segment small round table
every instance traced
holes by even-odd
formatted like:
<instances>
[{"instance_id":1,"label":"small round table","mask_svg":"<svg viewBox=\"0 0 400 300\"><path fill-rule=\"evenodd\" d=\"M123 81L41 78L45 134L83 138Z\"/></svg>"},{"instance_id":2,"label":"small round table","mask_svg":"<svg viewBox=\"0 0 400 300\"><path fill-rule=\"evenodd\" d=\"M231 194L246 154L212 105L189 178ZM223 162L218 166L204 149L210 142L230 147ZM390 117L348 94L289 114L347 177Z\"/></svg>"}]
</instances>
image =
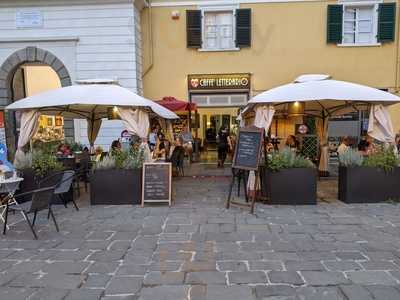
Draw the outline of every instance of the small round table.
<instances>
[{"instance_id":1,"label":"small round table","mask_svg":"<svg viewBox=\"0 0 400 300\"><path fill-rule=\"evenodd\" d=\"M0 180L0 196L1 194L0 203L0 219L3 223L5 221L4 216L7 204L8 202L8 205L18 205L18 203L15 198L14 195L17 190L18 189L20 184L24 179L25 178L19 177L14 177L6 179Z\"/></svg>"}]
</instances>

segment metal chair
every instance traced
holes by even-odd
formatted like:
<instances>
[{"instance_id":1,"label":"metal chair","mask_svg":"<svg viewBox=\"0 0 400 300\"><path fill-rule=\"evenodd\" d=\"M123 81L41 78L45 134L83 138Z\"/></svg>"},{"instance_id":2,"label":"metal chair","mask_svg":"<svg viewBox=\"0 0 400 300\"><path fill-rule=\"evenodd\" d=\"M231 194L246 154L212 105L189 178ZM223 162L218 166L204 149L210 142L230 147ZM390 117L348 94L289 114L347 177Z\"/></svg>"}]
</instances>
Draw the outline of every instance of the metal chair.
<instances>
[{"instance_id":1,"label":"metal chair","mask_svg":"<svg viewBox=\"0 0 400 300\"><path fill-rule=\"evenodd\" d=\"M50 185L54 185L55 187L54 192L54 196L50 202L49 206L56 204L58 204L55 198L58 198L67 209L68 197L67 199L66 195L71 189L74 180L76 176L75 172L72 170L68 170L62 172L56 173L42 180L39 184L40 188L46 187ZM70 199L74 206L78 212L79 209L74 199L74 193L72 193L72 198ZM50 215L50 209L49 212L48 218Z\"/></svg>"},{"instance_id":2,"label":"metal chair","mask_svg":"<svg viewBox=\"0 0 400 300\"><path fill-rule=\"evenodd\" d=\"M54 194L55 186L38 189L17 195L14 197L17 198L23 196L31 195L31 201L25 202L21 204L17 205L10 205L8 202L6 205L4 221L3 234L4 235L6 234L8 218L8 211L17 211L21 212L29 226L33 234L35 239L38 239L37 235L33 227L34 227L36 219L37 214L39 211L48 209L56 228L57 232L59 232L59 228L54 215L49 204ZM27 215L32 213L34 214L33 219L31 223Z\"/></svg>"},{"instance_id":3,"label":"metal chair","mask_svg":"<svg viewBox=\"0 0 400 300\"><path fill-rule=\"evenodd\" d=\"M182 146L178 146L174 148L174 149L169 160L172 164L174 168L175 168L178 175L179 176L184 176L184 165L185 151Z\"/></svg>"},{"instance_id":4,"label":"metal chair","mask_svg":"<svg viewBox=\"0 0 400 300\"><path fill-rule=\"evenodd\" d=\"M80 161L80 166L76 171L76 176L73 183L74 183L74 187L77 191L79 197L80 195L80 181L84 181L85 192L89 191L88 190L88 186L90 169L90 161L89 157L82 157Z\"/></svg>"}]
</instances>

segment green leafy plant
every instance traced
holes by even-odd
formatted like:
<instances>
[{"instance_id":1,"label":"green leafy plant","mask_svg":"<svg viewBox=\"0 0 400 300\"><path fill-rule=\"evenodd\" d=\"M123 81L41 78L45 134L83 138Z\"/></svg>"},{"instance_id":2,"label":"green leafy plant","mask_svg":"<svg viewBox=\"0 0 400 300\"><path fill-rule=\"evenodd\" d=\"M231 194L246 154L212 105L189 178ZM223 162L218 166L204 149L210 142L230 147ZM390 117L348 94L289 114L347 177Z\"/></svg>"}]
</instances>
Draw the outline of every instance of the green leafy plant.
<instances>
[{"instance_id":1,"label":"green leafy plant","mask_svg":"<svg viewBox=\"0 0 400 300\"><path fill-rule=\"evenodd\" d=\"M285 148L284 150L274 152L267 157L267 168L272 171L275 172L288 168L315 168L315 165L309 160L300 155L298 155L290 149Z\"/></svg>"},{"instance_id":2,"label":"green leafy plant","mask_svg":"<svg viewBox=\"0 0 400 300\"><path fill-rule=\"evenodd\" d=\"M57 160L56 156L52 153L48 153L40 151L34 151L32 154L32 167L35 173L36 177L41 178L47 176L50 172L55 171L60 171L64 168L62 164Z\"/></svg>"},{"instance_id":3,"label":"green leafy plant","mask_svg":"<svg viewBox=\"0 0 400 300\"><path fill-rule=\"evenodd\" d=\"M117 150L113 150L110 152L110 156L115 160L115 167L119 169L122 169L126 160L127 160L128 156L128 151Z\"/></svg>"},{"instance_id":4,"label":"green leafy plant","mask_svg":"<svg viewBox=\"0 0 400 300\"><path fill-rule=\"evenodd\" d=\"M32 146L32 151L34 152L38 152L48 154L55 154L57 151L59 144L60 146L60 141L57 141L45 142L38 140L34 141L34 142Z\"/></svg>"},{"instance_id":5,"label":"green leafy plant","mask_svg":"<svg viewBox=\"0 0 400 300\"><path fill-rule=\"evenodd\" d=\"M400 164L400 161L395 152L394 146L386 147L382 145L374 152L364 159L364 161L363 165L365 166L378 168L382 169L387 172L391 171Z\"/></svg>"},{"instance_id":6,"label":"green leafy plant","mask_svg":"<svg viewBox=\"0 0 400 300\"><path fill-rule=\"evenodd\" d=\"M123 168L126 169L136 169L141 168L144 161L144 151L141 149L131 149L128 154L126 159L123 164Z\"/></svg>"},{"instance_id":7,"label":"green leafy plant","mask_svg":"<svg viewBox=\"0 0 400 300\"><path fill-rule=\"evenodd\" d=\"M70 141L68 141L64 142L68 145L69 149L73 152L78 152L83 150L84 146L84 145L78 142Z\"/></svg>"},{"instance_id":8,"label":"green leafy plant","mask_svg":"<svg viewBox=\"0 0 400 300\"><path fill-rule=\"evenodd\" d=\"M361 166L363 165L364 159L360 152L359 152L351 148L346 151L340 154L339 155L339 164L342 166L348 167Z\"/></svg>"},{"instance_id":9,"label":"green leafy plant","mask_svg":"<svg viewBox=\"0 0 400 300\"><path fill-rule=\"evenodd\" d=\"M100 161L95 164L93 168L95 170L104 170L113 169L116 167L116 163L114 157L110 156L112 155L107 155Z\"/></svg>"},{"instance_id":10,"label":"green leafy plant","mask_svg":"<svg viewBox=\"0 0 400 300\"><path fill-rule=\"evenodd\" d=\"M131 149L128 151L120 151L120 150L109 152L111 153L102 160L96 163L94 168L95 170L116 169L136 169L141 168L144 160L144 154L143 150L139 149Z\"/></svg>"}]
</instances>

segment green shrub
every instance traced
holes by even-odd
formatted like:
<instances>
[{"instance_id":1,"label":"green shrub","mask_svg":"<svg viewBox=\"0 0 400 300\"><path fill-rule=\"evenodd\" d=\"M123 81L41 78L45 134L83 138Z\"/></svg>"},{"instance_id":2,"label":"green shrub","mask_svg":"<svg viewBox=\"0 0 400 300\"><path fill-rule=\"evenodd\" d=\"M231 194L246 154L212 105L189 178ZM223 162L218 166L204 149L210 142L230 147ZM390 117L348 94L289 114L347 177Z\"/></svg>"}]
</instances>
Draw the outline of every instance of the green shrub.
<instances>
[{"instance_id":1,"label":"green shrub","mask_svg":"<svg viewBox=\"0 0 400 300\"><path fill-rule=\"evenodd\" d=\"M128 151L111 151L109 155L105 157L101 161L96 163L94 169L96 170L103 169L136 169L141 168L144 160L144 155L143 150L135 149L131 149Z\"/></svg>"},{"instance_id":2,"label":"green shrub","mask_svg":"<svg viewBox=\"0 0 400 300\"><path fill-rule=\"evenodd\" d=\"M272 171L276 172L283 169L290 168L315 168L315 165L309 160L300 155L298 155L294 152L288 148L282 149L284 150L274 152L267 157L267 168Z\"/></svg>"},{"instance_id":3,"label":"green shrub","mask_svg":"<svg viewBox=\"0 0 400 300\"><path fill-rule=\"evenodd\" d=\"M48 154L56 154L57 152L58 146L60 145L60 141L56 141L44 142L39 140L35 140L32 146L32 151L34 152L38 152Z\"/></svg>"},{"instance_id":4,"label":"green shrub","mask_svg":"<svg viewBox=\"0 0 400 300\"><path fill-rule=\"evenodd\" d=\"M351 149L349 149L343 153L339 154L339 164L342 166L350 167L357 166L362 166L363 164L364 159L360 152L350 148Z\"/></svg>"},{"instance_id":5,"label":"green shrub","mask_svg":"<svg viewBox=\"0 0 400 300\"><path fill-rule=\"evenodd\" d=\"M364 166L373 167L382 169L387 172L393 171L394 167L400 166L399 165L400 161L397 155L393 146L386 147L384 146L380 146L377 150L364 159Z\"/></svg>"},{"instance_id":6,"label":"green shrub","mask_svg":"<svg viewBox=\"0 0 400 300\"><path fill-rule=\"evenodd\" d=\"M123 168L126 169L137 169L142 167L144 160L144 151L141 149L131 149L128 153L128 155L126 159L123 164Z\"/></svg>"},{"instance_id":7,"label":"green shrub","mask_svg":"<svg viewBox=\"0 0 400 300\"><path fill-rule=\"evenodd\" d=\"M52 153L48 153L40 151L34 151L32 154L32 169L34 170L35 174L38 178L42 178L48 175L50 172L55 171L59 171L63 170L64 166L57 160L56 156Z\"/></svg>"}]
</instances>

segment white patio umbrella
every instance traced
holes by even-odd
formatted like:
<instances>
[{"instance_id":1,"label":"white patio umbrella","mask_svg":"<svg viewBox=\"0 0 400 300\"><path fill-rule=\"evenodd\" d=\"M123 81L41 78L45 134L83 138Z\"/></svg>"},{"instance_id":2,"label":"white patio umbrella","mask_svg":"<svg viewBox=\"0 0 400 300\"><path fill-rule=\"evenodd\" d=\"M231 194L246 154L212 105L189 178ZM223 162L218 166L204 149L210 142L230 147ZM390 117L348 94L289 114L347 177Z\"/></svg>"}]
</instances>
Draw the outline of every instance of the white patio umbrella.
<instances>
[{"instance_id":1,"label":"white patio umbrella","mask_svg":"<svg viewBox=\"0 0 400 300\"><path fill-rule=\"evenodd\" d=\"M88 120L88 137L92 146L101 126L101 119L108 117L110 109L115 109L121 118L124 124L130 133L139 135L142 138L146 138L149 126L149 114L153 114L165 119L178 119L179 117L173 112L152 101L138 95L124 88L117 85L107 84L87 84L83 85L77 85L56 89L22 99L15 102L6 107L6 110L19 110L23 111L21 119L21 127L16 156L35 134L38 122L38 118L40 114L56 115L72 118L83 118Z\"/></svg>"},{"instance_id":2,"label":"white patio umbrella","mask_svg":"<svg viewBox=\"0 0 400 300\"><path fill-rule=\"evenodd\" d=\"M318 117L317 124L317 130L320 137L321 148L320 171L326 171L327 167L328 148L327 143L327 118L333 116L360 110L371 108L371 115L388 116L386 110L386 106L400 102L400 97L384 91L366 86L349 82L334 80L330 79L330 75L316 74L307 74L299 77L292 83L282 85L259 94L254 97L249 101L246 113L261 107L273 106L276 110L276 114L286 114L290 103L298 102L304 105L304 114ZM383 134L387 135L381 139L385 142L389 141L394 141L394 135L390 120L385 120L382 125L382 117L380 120L376 120L381 126L371 126L372 130L380 130L379 134L370 131L370 135L381 138Z\"/></svg>"},{"instance_id":3,"label":"white patio umbrella","mask_svg":"<svg viewBox=\"0 0 400 300\"><path fill-rule=\"evenodd\" d=\"M74 118L80 118L99 119L107 117L109 109L115 107L128 107L141 108L166 119L178 119L179 117L173 112L154 102L136 94L127 89L117 85L107 84L88 84L84 85L75 85L52 90L25 98L17 101L7 106L5 110L21 110L36 109L46 114L51 114Z\"/></svg>"}]
</instances>

